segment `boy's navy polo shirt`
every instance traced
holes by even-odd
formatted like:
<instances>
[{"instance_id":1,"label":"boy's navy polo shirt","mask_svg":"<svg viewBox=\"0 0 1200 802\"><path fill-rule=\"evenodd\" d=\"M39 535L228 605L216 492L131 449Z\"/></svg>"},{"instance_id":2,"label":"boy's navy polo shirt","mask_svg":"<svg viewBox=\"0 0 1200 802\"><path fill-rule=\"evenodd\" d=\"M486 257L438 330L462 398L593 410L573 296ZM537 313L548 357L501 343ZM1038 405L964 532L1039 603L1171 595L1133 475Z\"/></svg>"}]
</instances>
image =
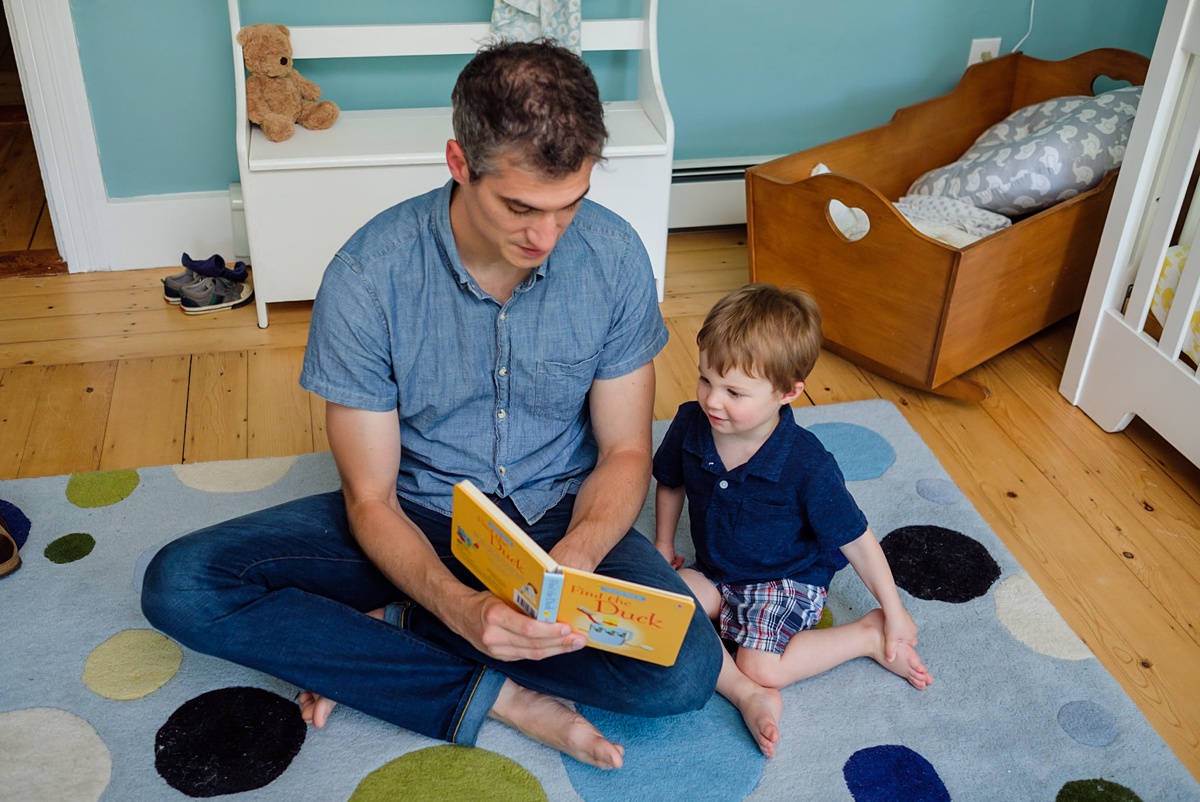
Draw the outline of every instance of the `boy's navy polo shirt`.
<instances>
[{"instance_id":1,"label":"boy's navy polo shirt","mask_svg":"<svg viewBox=\"0 0 1200 802\"><path fill-rule=\"evenodd\" d=\"M836 570L847 563L838 549L866 532L867 520L848 491L837 463L816 437L796 423L790 407L781 407L779 425L749 461L731 471L726 471L717 452L709 422L696 401L681 405L654 458L654 478L668 488L685 487L698 569L712 581L736 584L788 579L826 588Z\"/></svg>"}]
</instances>

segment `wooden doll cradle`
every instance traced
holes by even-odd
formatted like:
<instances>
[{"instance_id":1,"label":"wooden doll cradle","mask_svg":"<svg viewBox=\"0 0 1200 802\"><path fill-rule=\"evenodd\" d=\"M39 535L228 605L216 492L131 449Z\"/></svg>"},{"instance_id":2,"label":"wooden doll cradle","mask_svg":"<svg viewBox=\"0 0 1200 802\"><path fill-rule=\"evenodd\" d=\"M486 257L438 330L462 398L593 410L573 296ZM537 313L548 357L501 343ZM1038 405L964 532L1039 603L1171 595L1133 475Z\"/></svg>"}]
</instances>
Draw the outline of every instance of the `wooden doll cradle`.
<instances>
[{"instance_id":1,"label":"wooden doll cradle","mask_svg":"<svg viewBox=\"0 0 1200 802\"><path fill-rule=\"evenodd\" d=\"M956 161L984 130L1023 106L1066 95L1090 95L1099 76L1142 85L1149 59L1125 50L1100 48L1059 62L1043 61L1018 53L971 66L952 92L899 110L885 125L753 167L746 176L750 280L800 288L812 294L823 310L825 347L859 365L904 384L950 396L978 400L988 396L988 389L959 375L1080 308L1115 183L1114 169L1095 188L1015 222L1011 227L959 249L921 234L892 205L926 171ZM834 224L828 207L833 199L865 212L871 224L866 236L851 242ZM811 176L818 162L835 172Z\"/></svg>"}]
</instances>

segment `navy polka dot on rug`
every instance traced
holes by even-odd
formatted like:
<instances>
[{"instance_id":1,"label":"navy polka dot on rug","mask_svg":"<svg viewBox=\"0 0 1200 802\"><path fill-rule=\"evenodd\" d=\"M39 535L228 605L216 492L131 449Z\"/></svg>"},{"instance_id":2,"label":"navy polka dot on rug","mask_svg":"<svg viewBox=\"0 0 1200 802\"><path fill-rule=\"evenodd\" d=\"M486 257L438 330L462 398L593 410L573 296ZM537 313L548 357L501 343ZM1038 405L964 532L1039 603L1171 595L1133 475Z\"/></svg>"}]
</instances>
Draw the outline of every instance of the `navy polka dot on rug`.
<instances>
[{"instance_id":1,"label":"navy polka dot on rug","mask_svg":"<svg viewBox=\"0 0 1200 802\"><path fill-rule=\"evenodd\" d=\"M917 752L901 745L883 745L856 751L843 767L843 777L855 802L894 802L899 799L908 802L950 802L951 798L945 786L933 766Z\"/></svg>"},{"instance_id":2,"label":"navy polka dot on rug","mask_svg":"<svg viewBox=\"0 0 1200 802\"><path fill-rule=\"evenodd\" d=\"M900 527L882 539L881 545L890 565L897 585L915 597L926 600L963 603L984 595L1001 574L1001 569L984 546L977 541L957 531L930 525Z\"/></svg>"},{"instance_id":3,"label":"navy polka dot on rug","mask_svg":"<svg viewBox=\"0 0 1200 802\"><path fill-rule=\"evenodd\" d=\"M4 520L7 529L19 549L24 546L31 529L31 521L17 506L0 498L0 517Z\"/></svg>"},{"instance_id":4,"label":"navy polka dot on rug","mask_svg":"<svg viewBox=\"0 0 1200 802\"><path fill-rule=\"evenodd\" d=\"M1065 784L1055 797L1055 802L1144 802L1141 798L1130 789L1124 786L1104 779L1097 778L1072 781Z\"/></svg>"},{"instance_id":5,"label":"navy polka dot on rug","mask_svg":"<svg viewBox=\"0 0 1200 802\"><path fill-rule=\"evenodd\" d=\"M258 688L232 687L203 693L179 707L158 732L155 741L155 767L164 780L175 789L188 796L204 798L253 790L269 784L287 769L305 741L306 728L296 704L276 694Z\"/></svg>"},{"instance_id":6,"label":"navy polka dot on rug","mask_svg":"<svg viewBox=\"0 0 1200 802\"><path fill-rule=\"evenodd\" d=\"M1089 701L1074 701L1063 705L1058 712L1058 722L1066 734L1079 743L1086 746L1101 747L1109 745L1117 737L1118 725L1117 718L1104 707Z\"/></svg>"},{"instance_id":7,"label":"navy polka dot on rug","mask_svg":"<svg viewBox=\"0 0 1200 802\"><path fill-rule=\"evenodd\" d=\"M862 481L881 477L896 460L895 451L885 438L872 430L855 424L833 422L815 424L807 427L808 431L818 438L824 447L835 457L846 481Z\"/></svg>"}]
</instances>

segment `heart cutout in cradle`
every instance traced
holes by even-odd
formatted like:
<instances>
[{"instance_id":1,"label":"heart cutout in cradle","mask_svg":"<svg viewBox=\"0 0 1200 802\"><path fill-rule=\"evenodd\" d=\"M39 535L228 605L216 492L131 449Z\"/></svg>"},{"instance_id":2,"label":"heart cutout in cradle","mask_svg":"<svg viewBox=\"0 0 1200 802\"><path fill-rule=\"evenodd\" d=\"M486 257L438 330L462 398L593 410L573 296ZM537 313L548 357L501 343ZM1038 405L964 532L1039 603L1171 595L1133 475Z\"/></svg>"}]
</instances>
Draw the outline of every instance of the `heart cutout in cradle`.
<instances>
[{"instance_id":1,"label":"heart cutout in cradle","mask_svg":"<svg viewBox=\"0 0 1200 802\"><path fill-rule=\"evenodd\" d=\"M828 202L826 210L828 220L832 228L848 242L855 242L861 240L870 231L870 220L864 210L856 207L850 207L838 200L834 199Z\"/></svg>"}]
</instances>

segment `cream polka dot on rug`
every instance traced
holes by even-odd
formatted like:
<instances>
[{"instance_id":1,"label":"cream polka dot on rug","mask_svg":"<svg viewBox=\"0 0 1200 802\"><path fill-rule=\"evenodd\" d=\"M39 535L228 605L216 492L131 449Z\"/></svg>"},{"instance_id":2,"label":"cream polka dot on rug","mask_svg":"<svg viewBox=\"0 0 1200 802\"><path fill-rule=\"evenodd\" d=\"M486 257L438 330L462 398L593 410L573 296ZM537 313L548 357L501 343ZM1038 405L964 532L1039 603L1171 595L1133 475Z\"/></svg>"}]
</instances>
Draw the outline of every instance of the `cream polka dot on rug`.
<instances>
[{"instance_id":1,"label":"cream polka dot on rug","mask_svg":"<svg viewBox=\"0 0 1200 802\"><path fill-rule=\"evenodd\" d=\"M91 725L82 718L56 708L29 708L0 714L0 798L8 800L71 800L75 802L92 802L99 799L110 782L112 762L109 750Z\"/></svg>"},{"instance_id":2,"label":"cream polka dot on rug","mask_svg":"<svg viewBox=\"0 0 1200 802\"><path fill-rule=\"evenodd\" d=\"M82 508L95 508L113 505L127 498L139 484L139 476L136 470L128 469L75 474L70 477L66 490L66 498L73 504Z\"/></svg>"},{"instance_id":3,"label":"cream polka dot on rug","mask_svg":"<svg viewBox=\"0 0 1200 802\"><path fill-rule=\"evenodd\" d=\"M145 697L161 688L178 672L182 661L182 650L174 641L155 631L146 629L131 629L118 632L92 650L85 662L82 680L96 694L112 700L127 701Z\"/></svg>"},{"instance_id":4,"label":"cream polka dot on rug","mask_svg":"<svg viewBox=\"0 0 1200 802\"><path fill-rule=\"evenodd\" d=\"M184 485L201 491L217 493L250 492L261 490L278 482L293 467L297 457L286 457L208 462L173 466L174 473Z\"/></svg>"},{"instance_id":5,"label":"cream polka dot on rug","mask_svg":"<svg viewBox=\"0 0 1200 802\"><path fill-rule=\"evenodd\" d=\"M525 768L508 758L483 749L446 745L417 750L391 761L367 775L359 784L348 802L388 802L402 799L408 802L441 802L445 800L488 800L492 802L538 802L547 800L547 796L536 778Z\"/></svg>"},{"instance_id":6,"label":"cream polka dot on rug","mask_svg":"<svg viewBox=\"0 0 1200 802\"><path fill-rule=\"evenodd\" d=\"M1082 660L1094 657L1087 646L1070 628L1027 574L1013 575L999 584L995 593L996 615L1000 623L1019 641L1040 654L1067 660Z\"/></svg>"}]
</instances>

